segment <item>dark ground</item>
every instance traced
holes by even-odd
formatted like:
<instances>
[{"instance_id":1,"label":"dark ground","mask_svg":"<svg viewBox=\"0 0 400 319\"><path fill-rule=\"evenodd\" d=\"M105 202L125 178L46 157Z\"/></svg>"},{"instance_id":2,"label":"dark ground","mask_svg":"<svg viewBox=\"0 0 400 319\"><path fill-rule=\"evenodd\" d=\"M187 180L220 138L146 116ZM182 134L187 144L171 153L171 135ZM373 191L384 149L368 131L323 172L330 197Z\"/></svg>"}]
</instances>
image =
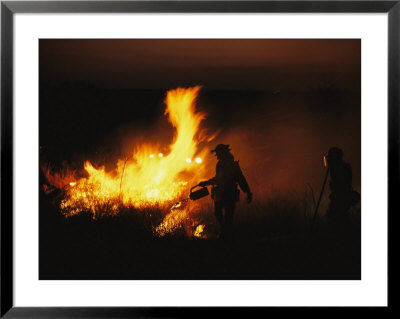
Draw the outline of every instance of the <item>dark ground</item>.
<instances>
[{"instance_id":1,"label":"dark ground","mask_svg":"<svg viewBox=\"0 0 400 319\"><path fill-rule=\"evenodd\" d=\"M178 237L156 238L137 223L140 221L127 214L110 219L93 220L88 216L82 215L68 219L63 218L48 202L48 198L41 195L41 202L44 215L53 222L40 223L39 279L45 280L202 280L361 280L361 251L360 232L353 229L351 235L330 236L324 233L322 227L317 227L317 232L310 238L304 234L273 235L267 232L252 234L251 226L255 229L261 225L244 225L236 224L237 236L230 241Z\"/></svg>"}]
</instances>

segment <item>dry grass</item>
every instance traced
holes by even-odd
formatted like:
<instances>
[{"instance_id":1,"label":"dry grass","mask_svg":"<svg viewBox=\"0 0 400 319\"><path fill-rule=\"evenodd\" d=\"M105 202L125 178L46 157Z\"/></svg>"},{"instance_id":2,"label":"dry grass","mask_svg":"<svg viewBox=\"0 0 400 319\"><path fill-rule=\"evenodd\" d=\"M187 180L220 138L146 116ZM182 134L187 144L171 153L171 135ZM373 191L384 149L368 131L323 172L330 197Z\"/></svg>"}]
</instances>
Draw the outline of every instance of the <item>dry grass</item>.
<instances>
[{"instance_id":1,"label":"dry grass","mask_svg":"<svg viewBox=\"0 0 400 319\"><path fill-rule=\"evenodd\" d=\"M95 215L88 212L81 212L71 218L82 219L78 216L83 216L101 222L111 221L129 224L133 231L151 236L161 237L192 238L198 225L205 225L201 238L212 239L218 236L219 226L215 218L213 210L213 201L209 198L205 198L198 201L189 201L176 210L171 210L173 203L169 203L161 205L154 205L141 209L123 206L117 201L110 202L100 207ZM249 205L242 200L238 204L235 212L233 229L236 237L244 240L277 238L283 236L287 236L305 234L309 232L315 209L313 194L311 188L305 187L304 192L292 192L286 193L276 192L265 198L256 198ZM317 216L316 225L319 230L324 230L324 213L327 207L326 203L322 203ZM360 223L361 215L360 205L351 208L350 214L355 224ZM169 220L170 229L166 229L162 224ZM58 196L54 202L57 206L62 196ZM109 211L115 211L115 207L118 207L118 214Z\"/></svg>"}]
</instances>

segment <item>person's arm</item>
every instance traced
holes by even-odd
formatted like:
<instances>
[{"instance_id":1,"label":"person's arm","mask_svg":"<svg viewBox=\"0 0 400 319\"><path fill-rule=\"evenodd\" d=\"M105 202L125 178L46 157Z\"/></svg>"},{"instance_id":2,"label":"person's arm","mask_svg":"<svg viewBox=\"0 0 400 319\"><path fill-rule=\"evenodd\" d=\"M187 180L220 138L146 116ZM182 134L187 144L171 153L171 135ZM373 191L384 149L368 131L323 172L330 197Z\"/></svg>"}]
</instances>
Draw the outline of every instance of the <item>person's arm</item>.
<instances>
[{"instance_id":1,"label":"person's arm","mask_svg":"<svg viewBox=\"0 0 400 319\"><path fill-rule=\"evenodd\" d=\"M198 184L199 186L204 187L210 185L214 185L216 180L216 177L214 177L208 180L204 181L203 181Z\"/></svg>"},{"instance_id":2,"label":"person's arm","mask_svg":"<svg viewBox=\"0 0 400 319\"><path fill-rule=\"evenodd\" d=\"M208 180L200 182L198 185L202 187L204 187L210 185L216 185L218 180L217 175L218 177L221 173L221 165L219 161L216 166L216 175L212 178Z\"/></svg>"},{"instance_id":3,"label":"person's arm","mask_svg":"<svg viewBox=\"0 0 400 319\"><path fill-rule=\"evenodd\" d=\"M346 188L350 190L352 189L352 169L350 165L351 164L346 163Z\"/></svg>"},{"instance_id":4,"label":"person's arm","mask_svg":"<svg viewBox=\"0 0 400 319\"><path fill-rule=\"evenodd\" d=\"M249 204L252 200L252 194L250 188L246 179L243 174L241 169L238 163L237 164L237 179L239 186L243 192L245 192L247 195L247 201Z\"/></svg>"}]
</instances>

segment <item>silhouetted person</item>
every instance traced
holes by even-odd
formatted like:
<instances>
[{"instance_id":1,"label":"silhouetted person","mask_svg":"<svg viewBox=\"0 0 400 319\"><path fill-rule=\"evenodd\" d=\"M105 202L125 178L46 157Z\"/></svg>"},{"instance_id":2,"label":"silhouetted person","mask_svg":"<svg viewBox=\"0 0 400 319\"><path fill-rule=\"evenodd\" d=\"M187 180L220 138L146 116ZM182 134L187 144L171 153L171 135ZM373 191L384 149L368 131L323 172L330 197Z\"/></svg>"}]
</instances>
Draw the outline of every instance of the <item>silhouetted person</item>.
<instances>
[{"instance_id":1,"label":"silhouetted person","mask_svg":"<svg viewBox=\"0 0 400 319\"><path fill-rule=\"evenodd\" d=\"M329 229L334 232L339 232L347 230L349 223L349 210L350 206L355 204L352 188L352 170L350 165L343 160L343 154L342 150L336 147L330 148L327 156L327 160L330 177L330 183L331 193L329 197L330 198L330 202L326 216Z\"/></svg>"},{"instance_id":2,"label":"silhouetted person","mask_svg":"<svg viewBox=\"0 0 400 319\"><path fill-rule=\"evenodd\" d=\"M220 144L212 151L217 157L218 161L216 165L216 176L208 180L200 182L199 185L202 186L213 185L211 195L214 201L215 215L219 223L221 236L224 237L229 230L233 222L233 218L236 202L238 202L240 192L237 186L239 185L242 191L247 194L247 202L250 203L252 199L252 194L248 184L240 168L238 161L235 161L233 155L231 154L229 145Z\"/></svg>"}]
</instances>

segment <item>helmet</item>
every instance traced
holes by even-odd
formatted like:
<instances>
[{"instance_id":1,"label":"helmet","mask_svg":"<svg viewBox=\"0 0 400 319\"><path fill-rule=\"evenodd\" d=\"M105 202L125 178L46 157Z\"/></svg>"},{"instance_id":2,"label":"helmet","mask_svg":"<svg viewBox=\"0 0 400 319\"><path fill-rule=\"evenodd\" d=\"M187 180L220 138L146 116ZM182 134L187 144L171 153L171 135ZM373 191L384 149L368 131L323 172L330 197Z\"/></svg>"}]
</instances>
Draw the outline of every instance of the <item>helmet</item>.
<instances>
[{"instance_id":1,"label":"helmet","mask_svg":"<svg viewBox=\"0 0 400 319\"><path fill-rule=\"evenodd\" d=\"M214 150L211 150L211 153L214 153L219 154L229 152L231 150L229 145L223 144L219 144L219 146L218 144Z\"/></svg>"},{"instance_id":2,"label":"helmet","mask_svg":"<svg viewBox=\"0 0 400 319\"><path fill-rule=\"evenodd\" d=\"M340 149L336 147L331 147L328 152L328 159L334 159L332 160L338 159L342 159L343 155L343 151Z\"/></svg>"}]
</instances>

